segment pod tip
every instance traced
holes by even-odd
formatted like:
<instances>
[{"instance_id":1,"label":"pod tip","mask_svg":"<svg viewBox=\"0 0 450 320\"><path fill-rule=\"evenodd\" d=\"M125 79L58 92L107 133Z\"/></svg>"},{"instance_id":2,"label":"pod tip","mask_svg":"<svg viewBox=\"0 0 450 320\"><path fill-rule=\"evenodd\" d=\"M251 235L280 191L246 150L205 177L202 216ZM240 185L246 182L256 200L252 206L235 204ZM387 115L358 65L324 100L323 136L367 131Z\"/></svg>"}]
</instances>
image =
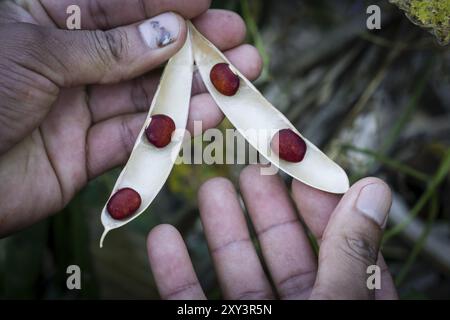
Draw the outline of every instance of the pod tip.
<instances>
[{"instance_id":1,"label":"pod tip","mask_svg":"<svg viewBox=\"0 0 450 320\"><path fill-rule=\"evenodd\" d=\"M110 229L105 228L100 239L100 243L99 245L101 249L103 247L103 243L106 236Z\"/></svg>"}]
</instances>

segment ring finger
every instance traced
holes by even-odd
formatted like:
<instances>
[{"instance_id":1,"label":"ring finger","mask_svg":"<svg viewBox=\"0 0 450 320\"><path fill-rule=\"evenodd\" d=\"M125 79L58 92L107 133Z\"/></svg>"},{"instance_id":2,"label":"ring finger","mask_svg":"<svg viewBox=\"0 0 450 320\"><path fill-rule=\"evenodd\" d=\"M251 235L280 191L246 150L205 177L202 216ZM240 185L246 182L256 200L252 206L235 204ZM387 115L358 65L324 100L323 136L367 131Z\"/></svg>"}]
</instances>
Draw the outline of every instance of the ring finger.
<instances>
[{"instance_id":1,"label":"ring finger","mask_svg":"<svg viewBox=\"0 0 450 320\"><path fill-rule=\"evenodd\" d=\"M282 299L308 299L315 281L317 268L316 259L304 230L296 213L283 182L278 175L262 175L260 166L253 165L246 168L242 171L240 178L240 186L248 212L256 231L263 255L278 293Z\"/></svg>"}]
</instances>

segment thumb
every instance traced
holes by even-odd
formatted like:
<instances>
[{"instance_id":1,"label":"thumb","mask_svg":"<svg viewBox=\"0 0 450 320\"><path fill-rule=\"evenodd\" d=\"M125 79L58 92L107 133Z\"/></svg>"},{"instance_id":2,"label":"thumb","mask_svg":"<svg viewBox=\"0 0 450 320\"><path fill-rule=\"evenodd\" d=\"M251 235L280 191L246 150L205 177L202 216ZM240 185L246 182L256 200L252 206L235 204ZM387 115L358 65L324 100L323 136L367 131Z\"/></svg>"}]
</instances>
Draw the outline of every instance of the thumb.
<instances>
[{"instance_id":1,"label":"thumb","mask_svg":"<svg viewBox=\"0 0 450 320\"><path fill-rule=\"evenodd\" d=\"M20 65L27 65L36 72L50 80L60 87L65 87L96 83L112 83L131 78L144 73L161 64L180 49L186 37L186 26L183 18L174 13L168 12L142 22L105 31L98 30L92 31L82 30L72 31L49 28L37 27L33 25L22 24L17 26L18 37L27 39L27 43L14 47L19 48L25 48L25 52L12 53L12 59L18 61Z\"/></svg>"},{"instance_id":2,"label":"thumb","mask_svg":"<svg viewBox=\"0 0 450 320\"><path fill-rule=\"evenodd\" d=\"M131 25L105 31L72 31L41 27L26 23L4 24L0 26L0 37L2 41L2 50L0 50L0 155L8 150L38 127L59 95L59 88L77 86L85 84L117 82L140 75L159 65L176 53L182 46L186 37L186 25L183 18L173 13L164 13L151 19Z\"/></svg>"},{"instance_id":3,"label":"thumb","mask_svg":"<svg viewBox=\"0 0 450 320\"><path fill-rule=\"evenodd\" d=\"M371 274L366 273L368 266L376 264L382 234L391 204L391 195L389 187L382 181L376 178L366 178L356 183L344 196L332 214L323 236L319 254L319 263L318 272L312 295L312 299L368 299L374 297L374 291L368 290L367 279Z\"/></svg>"}]
</instances>

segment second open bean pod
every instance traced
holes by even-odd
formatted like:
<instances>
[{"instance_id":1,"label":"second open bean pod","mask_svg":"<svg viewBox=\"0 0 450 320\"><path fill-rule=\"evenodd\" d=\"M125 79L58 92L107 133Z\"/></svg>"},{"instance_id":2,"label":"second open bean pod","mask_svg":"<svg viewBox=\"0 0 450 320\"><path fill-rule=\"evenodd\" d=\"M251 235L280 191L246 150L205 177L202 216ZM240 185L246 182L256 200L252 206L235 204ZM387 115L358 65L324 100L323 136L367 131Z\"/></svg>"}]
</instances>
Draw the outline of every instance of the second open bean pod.
<instances>
[{"instance_id":1,"label":"second open bean pod","mask_svg":"<svg viewBox=\"0 0 450 320\"><path fill-rule=\"evenodd\" d=\"M254 86L251 82L242 75L219 50L188 22L194 50L194 59L204 83L210 94L226 116L235 127L258 152L272 163L295 179L315 188L332 193L345 193L349 187L349 181L345 171L303 136L298 131L283 114L268 101L264 97ZM274 137L279 139L281 146L275 153L272 149ZM261 139L261 135L251 134L256 132L266 132L268 137Z\"/></svg>"}]
</instances>

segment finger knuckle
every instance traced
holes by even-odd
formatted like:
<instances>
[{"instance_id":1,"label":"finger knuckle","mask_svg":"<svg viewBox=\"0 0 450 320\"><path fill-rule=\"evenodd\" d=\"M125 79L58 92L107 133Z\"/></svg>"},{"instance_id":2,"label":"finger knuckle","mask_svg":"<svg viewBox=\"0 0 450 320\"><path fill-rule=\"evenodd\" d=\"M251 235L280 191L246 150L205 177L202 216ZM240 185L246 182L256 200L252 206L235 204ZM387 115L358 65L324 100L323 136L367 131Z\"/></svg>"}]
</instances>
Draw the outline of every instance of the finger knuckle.
<instances>
[{"instance_id":1,"label":"finger knuckle","mask_svg":"<svg viewBox=\"0 0 450 320\"><path fill-rule=\"evenodd\" d=\"M115 64L120 64L123 60L126 55L127 47L126 45L127 41L127 33L119 29L114 30L110 30L105 32L97 30L91 32L93 45L92 46L94 55L100 59L105 67L109 67Z\"/></svg>"},{"instance_id":2,"label":"finger knuckle","mask_svg":"<svg viewBox=\"0 0 450 320\"><path fill-rule=\"evenodd\" d=\"M339 299L340 296L339 291L334 290L334 289L327 286L321 285L323 286L314 286L312 290L312 293L309 299L314 300L327 300L329 301Z\"/></svg>"},{"instance_id":3,"label":"finger knuckle","mask_svg":"<svg viewBox=\"0 0 450 320\"><path fill-rule=\"evenodd\" d=\"M178 285L162 295L163 300L177 299L179 298L185 294L196 290L200 288L200 284L196 281L191 281L193 282L189 282L182 284Z\"/></svg>"},{"instance_id":4,"label":"finger knuckle","mask_svg":"<svg viewBox=\"0 0 450 320\"><path fill-rule=\"evenodd\" d=\"M110 24L109 25L108 15L102 3L102 1L96 0L91 0L89 1L88 2L88 11L90 16L96 27L102 29L107 28Z\"/></svg>"},{"instance_id":5,"label":"finger knuckle","mask_svg":"<svg viewBox=\"0 0 450 320\"><path fill-rule=\"evenodd\" d=\"M315 281L316 275L316 270L312 270L306 271L302 270L298 270L284 279L280 281L277 285L280 295L281 299L289 299L301 296L307 297L311 291Z\"/></svg>"},{"instance_id":6,"label":"finger knuckle","mask_svg":"<svg viewBox=\"0 0 450 320\"><path fill-rule=\"evenodd\" d=\"M266 290L262 289L257 289L253 290L246 290L241 292L236 295L235 299L238 300L266 300L273 299L273 297L271 293Z\"/></svg>"},{"instance_id":7,"label":"finger knuckle","mask_svg":"<svg viewBox=\"0 0 450 320\"><path fill-rule=\"evenodd\" d=\"M377 258L378 252L373 240L369 238L366 234L358 233L351 233L343 235L343 241L339 241L341 251L347 259L353 262L357 262L363 264L364 266L371 265L375 263Z\"/></svg>"},{"instance_id":8,"label":"finger knuckle","mask_svg":"<svg viewBox=\"0 0 450 320\"><path fill-rule=\"evenodd\" d=\"M120 29L108 30L110 31L105 32L107 44L110 52L115 61L115 62L119 62L124 59L127 54L127 48L128 38L127 34L124 30Z\"/></svg>"},{"instance_id":9,"label":"finger knuckle","mask_svg":"<svg viewBox=\"0 0 450 320\"><path fill-rule=\"evenodd\" d=\"M130 154L133 148L135 139L136 139L136 135L130 126L129 121L128 123L127 118L123 118L121 122L120 130L120 134L122 146L124 151L126 154Z\"/></svg>"},{"instance_id":10,"label":"finger knuckle","mask_svg":"<svg viewBox=\"0 0 450 320\"><path fill-rule=\"evenodd\" d=\"M132 87L130 91L130 96L132 104L135 110L135 111L139 112L147 110L150 102L150 95L147 90L145 82L145 79L142 77L137 77L139 78L135 78L132 82Z\"/></svg>"}]
</instances>

